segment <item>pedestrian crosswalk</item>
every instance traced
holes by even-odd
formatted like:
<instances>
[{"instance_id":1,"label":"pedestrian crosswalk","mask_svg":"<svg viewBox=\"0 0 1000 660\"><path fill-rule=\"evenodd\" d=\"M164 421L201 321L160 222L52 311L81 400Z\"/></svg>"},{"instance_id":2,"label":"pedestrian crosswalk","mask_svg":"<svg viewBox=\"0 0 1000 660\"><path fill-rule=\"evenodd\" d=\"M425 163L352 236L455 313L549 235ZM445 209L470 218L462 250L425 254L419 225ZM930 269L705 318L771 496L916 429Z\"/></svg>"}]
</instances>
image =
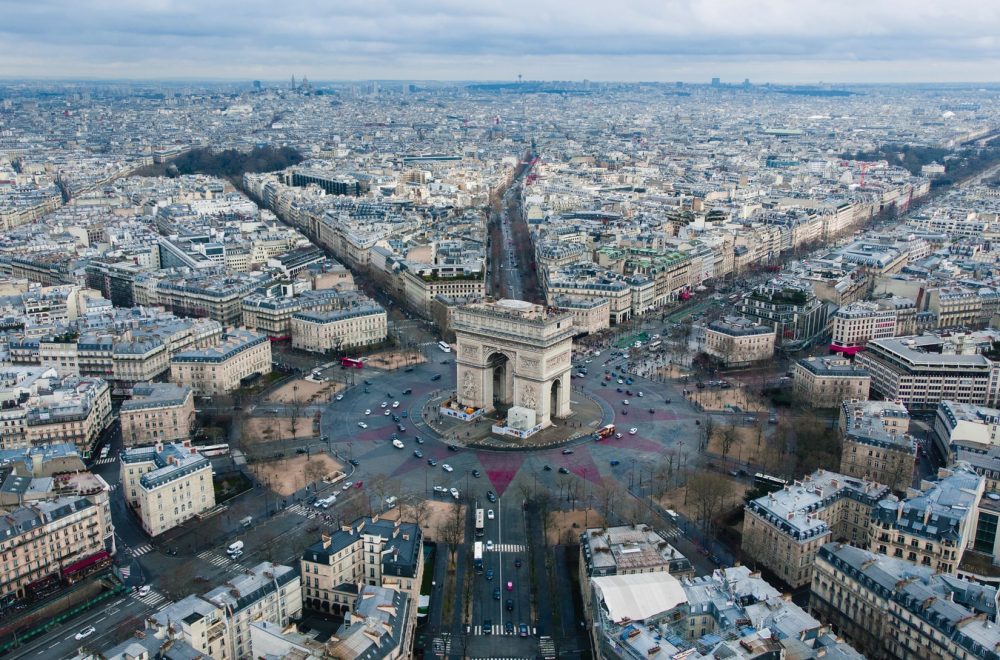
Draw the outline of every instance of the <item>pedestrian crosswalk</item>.
<instances>
[{"instance_id":1,"label":"pedestrian crosswalk","mask_svg":"<svg viewBox=\"0 0 1000 660\"><path fill-rule=\"evenodd\" d=\"M134 548L130 548L129 551L133 557L138 557L148 553L154 550L153 546L147 543Z\"/></svg>"},{"instance_id":2,"label":"pedestrian crosswalk","mask_svg":"<svg viewBox=\"0 0 1000 660\"><path fill-rule=\"evenodd\" d=\"M291 512L311 519L319 515L319 512L301 503L297 503L287 507L287 510Z\"/></svg>"},{"instance_id":3,"label":"pedestrian crosswalk","mask_svg":"<svg viewBox=\"0 0 1000 660\"><path fill-rule=\"evenodd\" d=\"M119 483L114 483L109 486L109 490L112 492L116 491L122 485Z\"/></svg>"},{"instance_id":4,"label":"pedestrian crosswalk","mask_svg":"<svg viewBox=\"0 0 1000 660\"><path fill-rule=\"evenodd\" d=\"M123 580L127 580L130 576L131 571L129 566L124 566L119 569L119 571Z\"/></svg>"},{"instance_id":5,"label":"pedestrian crosswalk","mask_svg":"<svg viewBox=\"0 0 1000 660\"><path fill-rule=\"evenodd\" d=\"M490 628L490 632L484 632L484 627L480 625L473 626L473 634L478 635L498 635L517 636L519 635L518 626L514 626L511 632L504 632L504 626L499 624L493 624ZM535 635L535 629L531 628L532 635Z\"/></svg>"},{"instance_id":6,"label":"pedestrian crosswalk","mask_svg":"<svg viewBox=\"0 0 1000 660\"><path fill-rule=\"evenodd\" d=\"M507 552L511 553L520 552L524 552L526 549L525 545L521 544L510 544L503 543L499 544L494 544L490 551L497 552Z\"/></svg>"},{"instance_id":7,"label":"pedestrian crosswalk","mask_svg":"<svg viewBox=\"0 0 1000 660\"><path fill-rule=\"evenodd\" d=\"M118 460L118 456L107 456L109 457L100 458L93 461L93 465L103 465L112 463Z\"/></svg>"},{"instance_id":8,"label":"pedestrian crosswalk","mask_svg":"<svg viewBox=\"0 0 1000 660\"><path fill-rule=\"evenodd\" d=\"M669 530L660 530L659 534L666 540L679 538L683 535L680 529L675 527Z\"/></svg>"},{"instance_id":9,"label":"pedestrian crosswalk","mask_svg":"<svg viewBox=\"0 0 1000 660\"><path fill-rule=\"evenodd\" d=\"M232 564L232 560L217 553L209 550L198 552L197 557L215 566L224 566Z\"/></svg>"},{"instance_id":10,"label":"pedestrian crosswalk","mask_svg":"<svg viewBox=\"0 0 1000 660\"><path fill-rule=\"evenodd\" d=\"M140 597L137 593L133 595L135 598L151 608L159 606L162 603L168 599L165 596L155 590L151 590L144 596Z\"/></svg>"}]
</instances>

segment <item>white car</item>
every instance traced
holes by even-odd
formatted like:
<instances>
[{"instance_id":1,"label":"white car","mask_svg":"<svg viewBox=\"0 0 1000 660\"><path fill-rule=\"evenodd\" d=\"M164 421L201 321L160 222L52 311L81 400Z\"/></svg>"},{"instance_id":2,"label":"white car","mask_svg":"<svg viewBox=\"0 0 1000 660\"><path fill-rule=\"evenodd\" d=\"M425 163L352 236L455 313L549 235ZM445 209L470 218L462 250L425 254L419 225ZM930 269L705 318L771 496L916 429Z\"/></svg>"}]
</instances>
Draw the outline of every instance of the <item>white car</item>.
<instances>
[{"instance_id":1,"label":"white car","mask_svg":"<svg viewBox=\"0 0 1000 660\"><path fill-rule=\"evenodd\" d=\"M615 436L616 439L620 439L624 436L620 433L616 433Z\"/></svg>"},{"instance_id":2,"label":"white car","mask_svg":"<svg viewBox=\"0 0 1000 660\"><path fill-rule=\"evenodd\" d=\"M404 449L405 447L404 443L402 442L398 439L394 439L392 442L393 446L397 448L398 449Z\"/></svg>"},{"instance_id":3,"label":"white car","mask_svg":"<svg viewBox=\"0 0 1000 660\"><path fill-rule=\"evenodd\" d=\"M490 508L487 512L487 518L492 521L495 517L494 510Z\"/></svg>"},{"instance_id":4,"label":"white car","mask_svg":"<svg viewBox=\"0 0 1000 660\"><path fill-rule=\"evenodd\" d=\"M362 428L363 429L367 429L368 427L368 425L364 422L358 422L358 426Z\"/></svg>"},{"instance_id":5,"label":"white car","mask_svg":"<svg viewBox=\"0 0 1000 660\"><path fill-rule=\"evenodd\" d=\"M338 394L335 398L335 400L339 401L343 399L343 394Z\"/></svg>"},{"instance_id":6,"label":"white car","mask_svg":"<svg viewBox=\"0 0 1000 660\"><path fill-rule=\"evenodd\" d=\"M364 414L366 415L370 415L371 414L371 410L370 409L366 409Z\"/></svg>"},{"instance_id":7,"label":"white car","mask_svg":"<svg viewBox=\"0 0 1000 660\"><path fill-rule=\"evenodd\" d=\"M643 397L644 395L642 391L638 391L637 393L638 397Z\"/></svg>"},{"instance_id":8,"label":"white car","mask_svg":"<svg viewBox=\"0 0 1000 660\"><path fill-rule=\"evenodd\" d=\"M78 632L75 636L75 640L79 641L84 639L96 632L96 628L92 625L86 627Z\"/></svg>"},{"instance_id":9,"label":"white car","mask_svg":"<svg viewBox=\"0 0 1000 660\"><path fill-rule=\"evenodd\" d=\"M388 404L387 402L383 401L380 406L382 408L387 408Z\"/></svg>"},{"instance_id":10,"label":"white car","mask_svg":"<svg viewBox=\"0 0 1000 660\"><path fill-rule=\"evenodd\" d=\"M630 435L634 435L637 434L637 428L633 427L631 429L630 427L629 433Z\"/></svg>"},{"instance_id":11,"label":"white car","mask_svg":"<svg viewBox=\"0 0 1000 660\"><path fill-rule=\"evenodd\" d=\"M147 585L143 585L138 589L137 594L139 597L143 597L149 594L151 588Z\"/></svg>"},{"instance_id":12,"label":"white car","mask_svg":"<svg viewBox=\"0 0 1000 660\"><path fill-rule=\"evenodd\" d=\"M398 401L394 401L392 404L392 408L394 409L398 408L400 404L399 403Z\"/></svg>"},{"instance_id":13,"label":"white car","mask_svg":"<svg viewBox=\"0 0 1000 660\"><path fill-rule=\"evenodd\" d=\"M455 488L451 488L449 491L452 497L457 500L460 499L460 495L459 491Z\"/></svg>"},{"instance_id":14,"label":"white car","mask_svg":"<svg viewBox=\"0 0 1000 660\"><path fill-rule=\"evenodd\" d=\"M626 405L630 405L630 401L627 399L622 401L622 404L628 406Z\"/></svg>"},{"instance_id":15,"label":"white car","mask_svg":"<svg viewBox=\"0 0 1000 660\"><path fill-rule=\"evenodd\" d=\"M453 472L453 467L446 463L442 465L442 469L447 472Z\"/></svg>"},{"instance_id":16,"label":"white car","mask_svg":"<svg viewBox=\"0 0 1000 660\"><path fill-rule=\"evenodd\" d=\"M487 540L486 543L486 550L491 551L493 550L494 546L494 544L492 540Z\"/></svg>"},{"instance_id":17,"label":"white car","mask_svg":"<svg viewBox=\"0 0 1000 660\"><path fill-rule=\"evenodd\" d=\"M389 416L391 413L391 411L387 409L384 413L384 416Z\"/></svg>"},{"instance_id":18,"label":"white car","mask_svg":"<svg viewBox=\"0 0 1000 660\"><path fill-rule=\"evenodd\" d=\"M618 379L617 382L619 384L624 384L624 380L622 379Z\"/></svg>"},{"instance_id":19,"label":"white car","mask_svg":"<svg viewBox=\"0 0 1000 660\"><path fill-rule=\"evenodd\" d=\"M342 486L342 490L345 491L349 490L353 484L353 482L349 481L348 481Z\"/></svg>"}]
</instances>

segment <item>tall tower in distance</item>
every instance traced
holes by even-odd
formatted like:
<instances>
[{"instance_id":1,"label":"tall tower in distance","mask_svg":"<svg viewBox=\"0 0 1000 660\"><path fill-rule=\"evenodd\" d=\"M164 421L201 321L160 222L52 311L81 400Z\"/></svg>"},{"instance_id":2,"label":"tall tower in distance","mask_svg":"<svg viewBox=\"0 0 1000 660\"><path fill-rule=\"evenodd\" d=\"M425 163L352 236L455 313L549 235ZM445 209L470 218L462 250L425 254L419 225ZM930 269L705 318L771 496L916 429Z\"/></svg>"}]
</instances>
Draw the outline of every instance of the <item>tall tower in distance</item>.
<instances>
[{"instance_id":1,"label":"tall tower in distance","mask_svg":"<svg viewBox=\"0 0 1000 660\"><path fill-rule=\"evenodd\" d=\"M522 82L522 74L519 73L518 76L518 84L520 85Z\"/></svg>"},{"instance_id":2,"label":"tall tower in distance","mask_svg":"<svg viewBox=\"0 0 1000 660\"><path fill-rule=\"evenodd\" d=\"M296 80L294 74L291 77L291 89L294 90L296 89Z\"/></svg>"}]
</instances>

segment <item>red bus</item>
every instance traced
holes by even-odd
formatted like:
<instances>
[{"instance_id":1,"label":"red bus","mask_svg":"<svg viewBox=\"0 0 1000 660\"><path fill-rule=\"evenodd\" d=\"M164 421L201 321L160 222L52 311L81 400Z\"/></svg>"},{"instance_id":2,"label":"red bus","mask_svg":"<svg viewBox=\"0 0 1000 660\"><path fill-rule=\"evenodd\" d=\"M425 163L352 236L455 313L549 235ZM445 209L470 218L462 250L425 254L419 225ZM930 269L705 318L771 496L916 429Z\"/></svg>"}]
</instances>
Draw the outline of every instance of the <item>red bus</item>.
<instances>
[{"instance_id":1,"label":"red bus","mask_svg":"<svg viewBox=\"0 0 1000 660\"><path fill-rule=\"evenodd\" d=\"M340 359L340 363L342 368L355 368L359 369L363 368L364 364L362 360L344 357Z\"/></svg>"},{"instance_id":2,"label":"red bus","mask_svg":"<svg viewBox=\"0 0 1000 660\"><path fill-rule=\"evenodd\" d=\"M599 439L603 439L612 436L615 432L615 427L612 423L601 428L597 433Z\"/></svg>"}]
</instances>

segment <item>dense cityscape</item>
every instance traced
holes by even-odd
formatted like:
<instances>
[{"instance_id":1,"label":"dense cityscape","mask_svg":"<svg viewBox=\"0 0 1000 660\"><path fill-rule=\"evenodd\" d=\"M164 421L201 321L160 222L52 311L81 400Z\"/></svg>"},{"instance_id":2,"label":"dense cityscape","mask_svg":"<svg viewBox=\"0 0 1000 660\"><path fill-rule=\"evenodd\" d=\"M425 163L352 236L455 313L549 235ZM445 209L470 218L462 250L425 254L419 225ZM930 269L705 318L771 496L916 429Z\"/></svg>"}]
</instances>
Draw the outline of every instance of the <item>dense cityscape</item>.
<instances>
[{"instance_id":1,"label":"dense cityscape","mask_svg":"<svg viewBox=\"0 0 1000 660\"><path fill-rule=\"evenodd\" d=\"M299 73L284 80L221 82L0 81L0 655L16 658L293 658L1000 658L1000 87L993 85L770 84L748 80L653 83L517 80L496 82L318 81Z\"/></svg>"}]
</instances>

